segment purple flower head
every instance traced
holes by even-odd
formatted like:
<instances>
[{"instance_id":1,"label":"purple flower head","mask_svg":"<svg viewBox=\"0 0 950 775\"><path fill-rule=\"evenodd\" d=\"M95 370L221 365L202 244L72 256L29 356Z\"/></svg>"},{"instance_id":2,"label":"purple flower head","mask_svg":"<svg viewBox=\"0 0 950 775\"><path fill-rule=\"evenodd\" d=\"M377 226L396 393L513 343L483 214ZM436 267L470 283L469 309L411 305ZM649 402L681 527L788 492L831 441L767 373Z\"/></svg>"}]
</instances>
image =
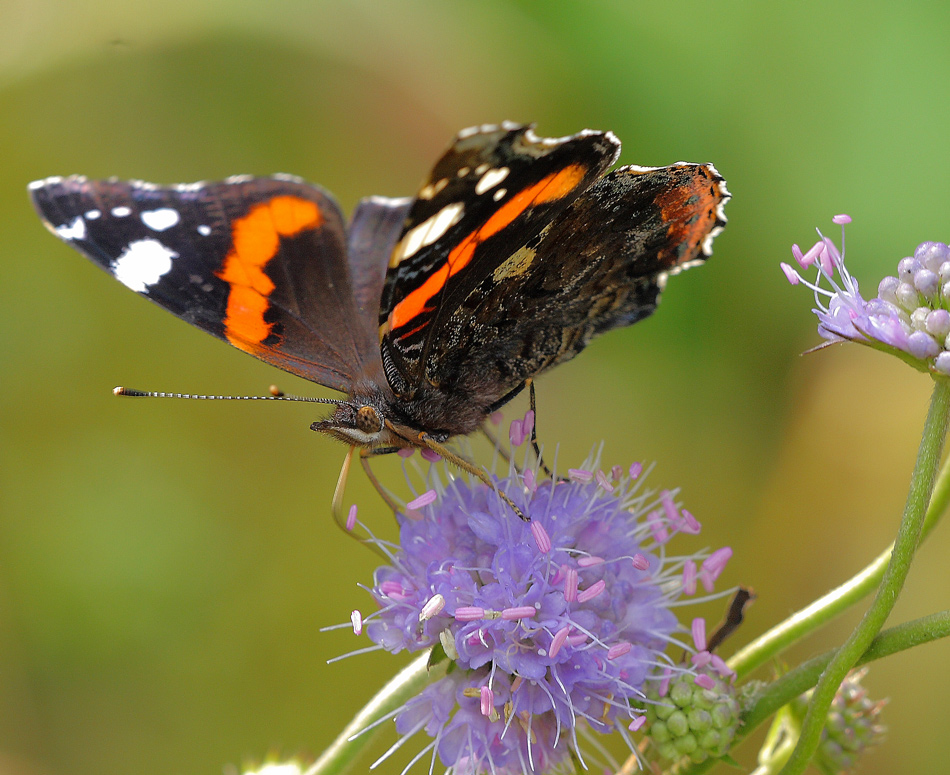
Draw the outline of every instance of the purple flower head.
<instances>
[{"instance_id":1,"label":"purple flower head","mask_svg":"<svg viewBox=\"0 0 950 775\"><path fill-rule=\"evenodd\" d=\"M626 739L645 722L648 683L662 680L662 667L675 664L664 654L668 645L694 654L693 639L671 609L674 603L697 590L697 577L708 591L728 560L729 550L681 557L669 554L666 544L678 534L695 535L700 523L675 502L675 491L648 491L640 467L614 467L606 473L591 465L572 471L570 482L538 481L537 471L497 479L497 484L531 520L520 520L496 493L479 482L429 476L432 496L414 499L412 519L400 514L400 544L391 553L391 563L377 570L371 592L379 608L362 621L363 630L377 645L392 652L441 648L452 664L446 674L404 705L396 716L397 731L405 737L423 730L433 739L426 751L455 773L542 773L574 759L586 761L578 742L593 732L620 730Z\"/></svg>"},{"instance_id":2,"label":"purple flower head","mask_svg":"<svg viewBox=\"0 0 950 775\"><path fill-rule=\"evenodd\" d=\"M820 335L830 342L852 341L894 353L921 370L944 376L950 374L950 247L940 242L924 242L917 247L913 257L906 257L899 262L897 276L885 277L879 285L877 297L866 301L861 295L857 282L849 273L844 262L844 226L851 221L850 216L838 215L832 221L842 227L841 250L819 231L820 240L805 253L795 244L792 248L793 256L803 271L814 265L816 269L816 281L810 282L790 264L782 263L781 267L790 283L806 285L814 292Z\"/></svg>"}]
</instances>

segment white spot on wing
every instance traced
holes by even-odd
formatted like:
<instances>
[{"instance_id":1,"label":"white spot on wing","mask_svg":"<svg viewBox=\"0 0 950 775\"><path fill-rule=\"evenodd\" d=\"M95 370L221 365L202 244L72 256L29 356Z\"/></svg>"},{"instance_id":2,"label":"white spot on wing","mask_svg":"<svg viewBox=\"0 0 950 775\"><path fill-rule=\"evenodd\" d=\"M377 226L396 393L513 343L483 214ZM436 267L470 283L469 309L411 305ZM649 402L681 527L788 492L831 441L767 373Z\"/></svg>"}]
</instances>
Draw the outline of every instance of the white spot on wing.
<instances>
[{"instance_id":1,"label":"white spot on wing","mask_svg":"<svg viewBox=\"0 0 950 775\"><path fill-rule=\"evenodd\" d=\"M131 214L131 209L126 206L119 206L112 208L111 213L114 217L125 217Z\"/></svg>"},{"instance_id":2,"label":"white spot on wing","mask_svg":"<svg viewBox=\"0 0 950 775\"><path fill-rule=\"evenodd\" d=\"M161 208L153 210L142 211L140 215L141 219L146 226L154 231L164 231L178 224L180 220L180 214L175 210L171 208Z\"/></svg>"},{"instance_id":3,"label":"white spot on wing","mask_svg":"<svg viewBox=\"0 0 950 775\"><path fill-rule=\"evenodd\" d=\"M83 240L86 236L86 225L82 217L78 216L71 223L62 225L55 228L55 232L62 240Z\"/></svg>"},{"instance_id":4,"label":"white spot on wing","mask_svg":"<svg viewBox=\"0 0 950 775\"><path fill-rule=\"evenodd\" d=\"M421 249L435 242L440 238L461 219L464 209L464 203L456 202L443 208L437 213L409 231L402 240L401 245L394 251L394 259L398 262L413 255Z\"/></svg>"},{"instance_id":5,"label":"white spot on wing","mask_svg":"<svg viewBox=\"0 0 950 775\"><path fill-rule=\"evenodd\" d=\"M178 254L155 239L142 239L129 244L122 253L112 264L112 272L116 278L132 290L141 293L148 293L148 287L158 282L172 267L173 258L178 258Z\"/></svg>"},{"instance_id":6,"label":"white spot on wing","mask_svg":"<svg viewBox=\"0 0 950 775\"><path fill-rule=\"evenodd\" d=\"M211 229L209 226L202 224L197 227L198 233L203 236L209 236L211 233Z\"/></svg>"},{"instance_id":7,"label":"white spot on wing","mask_svg":"<svg viewBox=\"0 0 950 775\"><path fill-rule=\"evenodd\" d=\"M496 190L493 196L494 201L499 201L507 194L507 189L501 188Z\"/></svg>"},{"instance_id":8,"label":"white spot on wing","mask_svg":"<svg viewBox=\"0 0 950 775\"><path fill-rule=\"evenodd\" d=\"M101 215L101 211L97 209L93 209L86 212L83 216L88 220L94 220L98 219Z\"/></svg>"},{"instance_id":9,"label":"white spot on wing","mask_svg":"<svg viewBox=\"0 0 950 775\"><path fill-rule=\"evenodd\" d=\"M475 193L479 196L502 182L508 175L510 171L507 167L496 168L485 171L475 188Z\"/></svg>"}]
</instances>

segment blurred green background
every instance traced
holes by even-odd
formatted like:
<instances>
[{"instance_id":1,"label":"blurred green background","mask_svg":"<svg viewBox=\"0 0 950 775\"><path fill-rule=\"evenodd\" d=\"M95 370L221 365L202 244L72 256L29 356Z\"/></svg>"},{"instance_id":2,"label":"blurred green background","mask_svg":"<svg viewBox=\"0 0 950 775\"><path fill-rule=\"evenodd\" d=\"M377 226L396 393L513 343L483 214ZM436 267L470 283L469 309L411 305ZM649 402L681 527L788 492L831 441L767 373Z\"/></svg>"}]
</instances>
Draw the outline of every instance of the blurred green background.
<instances>
[{"instance_id":1,"label":"blurred green background","mask_svg":"<svg viewBox=\"0 0 950 775\"><path fill-rule=\"evenodd\" d=\"M541 135L556 136L588 127L613 130L624 143L622 163L714 162L729 182L729 224L707 265L672 280L657 316L599 341L539 382L540 434L571 465L604 438L604 463L656 460L655 487L681 486L684 504L704 523L704 535L679 549L731 544L736 554L723 582L754 586L760 597L726 654L854 572L886 545L896 528L928 400L929 380L894 359L854 346L798 357L818 342L808 291L790 288L778 268L793 241L811 245L816 225L835 235L831 215L849 212L848 263L869 290L923 239L949 239L950 9L945 3L709 2L340 2L0 0L0 750L1 774L208 773L271 753L317 753L402 660L375 654L328 666L324 660L364 644L345 632L319 633L370 601L356 583L369 581L375 558L331 526L328 503L345 449L307 429L316 413L308 406L116 400L113 385L204 393L261 393L275 380L286 391L328 395L218 342L137 298L45 232L27 202L25 185L34 178L78 172L172 182L285 170L334 190L346 211L364 194L410 195L457 130L483 121L536 121ZM946 772L944 699L950 692L949 647L940 642L876 666L867 682L875 696L891 696L888 742L863 762L863 773ZM946 524L924 546L893 623L949 606ZM856 611L788 654L791 663L840 642L860 615ZM347 495L385 533L386 513L361 475L354 475ZM410 756L400 754L381 768L398 773ZM735 754L751 770L754 745ZM381 462L383 476L395 476L396 461Z\"/></svg>"}]
</instances>

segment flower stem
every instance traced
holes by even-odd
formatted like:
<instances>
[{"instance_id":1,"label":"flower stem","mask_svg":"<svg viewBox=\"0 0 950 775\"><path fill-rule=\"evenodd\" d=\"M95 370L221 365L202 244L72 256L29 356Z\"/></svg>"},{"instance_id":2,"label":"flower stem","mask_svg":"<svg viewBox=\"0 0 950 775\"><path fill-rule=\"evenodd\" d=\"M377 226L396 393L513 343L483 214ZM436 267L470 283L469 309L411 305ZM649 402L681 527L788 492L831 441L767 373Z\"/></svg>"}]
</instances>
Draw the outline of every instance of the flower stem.
<instances>
[{"instance_id":1,"label":"flower stem","mask_svg":"<svg viewBox=\"0 0 950 775\"><path fill-rule=\"evenodd\" d=\"M893 541L884 551L862 570L847 581L789 617L735 653L727 662L741 679L844 611L878 587L880 583L894 547ZM930 500L921 534L921 541L927 537L947 508L950 498L950 457L944 463Z\"/></svg>"},{"instance_id":2,"label":"flower stem","mask_svg":"<svg viewBox=\"0 0 950 775\"><path fill-rule=\"evenodd\" d=\"M803 723L799 742L780 775L796 775L803 772L818 746L830 706L841 682L868 647L883 625L896 602L908 572L919 541L938 467L950 417L950 380L938 379L935 384L906 504L891 556L874 599L861 621L824 670L816 686Z\"/></svg>"},{"instance_id":3,"label":"flower stem","mask_svg":"<svg viewBox=\"0 0 950 775\"><path fill-rule=\"evenodd\" d=\"M425 685L444 674L446 660L440 666L428 667L429 652L425 651L389 681L349 723L315 763L305 771L304 775L338 775L347 771L355 762L359 754L375 739L376 733L389 728L384 724L368 729L374 722L390 714L420 692Z\"/></svg>"}]
</instances>

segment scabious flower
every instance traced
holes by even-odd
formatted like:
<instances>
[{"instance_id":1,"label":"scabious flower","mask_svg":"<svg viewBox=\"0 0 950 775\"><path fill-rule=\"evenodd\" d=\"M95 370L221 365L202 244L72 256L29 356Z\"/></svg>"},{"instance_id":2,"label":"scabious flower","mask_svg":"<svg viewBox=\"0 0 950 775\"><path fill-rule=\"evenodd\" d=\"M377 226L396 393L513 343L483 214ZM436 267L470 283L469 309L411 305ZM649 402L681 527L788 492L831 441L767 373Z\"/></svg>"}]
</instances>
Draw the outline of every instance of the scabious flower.
<instances>
[{"instance_id":1,"label":"scabious flower","mask_svg":"<svg viewBox=\"0 0 950 775\"><path fill-rule=\"evenodd\" d=\"M849 340L891 352L921 370L944 376L950 374L950 248L941 242L923 242L916 248L914 255L900 260L896 277L885 277L879 285L877 297L865 301L860 293L857 280L849 273L844 262L844 226L852 220L846 215L837 215L832 221L842 227L841 250L819 231L819 241L804 253L796 244L792 248L793 257L804 272L814 265L817 269L815 281L811 282L789 264L782 262L781 267L791 284L804 284L814 292L820 335L830 342Z\"/></svg>"},{"instance_id":2,"label":"scabious flower","mask_svg":"<svg viewBox=\"0 0 950 775\"><path fill-rule=\"evenodd\" d=\"M861 683L867 672L866 668L850 671L840 686L830 708L820 744L813 760L814 765L825 775L838 775L852 771L863 753L883 740L887 730L880 722L880 715L887 700L872 701ZM811 692L805 694L803 704L807 704L811 696Z\"/></svg>"},{"instance_id":3,"label":"scabious flower","mask_svg":"<svg viewBox=\"0 0 950 775\"><path fill-rule=\"evenodd\" d=\"M495 482L531 520L521 521L494 491L481 483L430 473L431 490L413 501L400 519L400 546L388 548L392 563L377 570L371 592L380 609L360 620L363 631L379 646L391 652L442 649L451 662L446 675L425 688L396 713L396 728L404 738L423 730L433 739L410 764L422 757L439 758L451 773L544 773L577 762L588 766L579 741L593 732L619 731L634 749L630 734L644 724L649 683L665 680L662 672L693 681L698 674L695 665L678 663L679 654L695 650L671 608L700 586L709 593L732 553L728 548L686 556L669 555L666 544L678 533L698 534L700 523L675 502L675 492L647 490L640 464L601 472L592 464L571 471L568 481L538 481L537 471L514 472ZM670 644L676 647L677 662L664 654Z\"/></svg>"}]
</instances>

